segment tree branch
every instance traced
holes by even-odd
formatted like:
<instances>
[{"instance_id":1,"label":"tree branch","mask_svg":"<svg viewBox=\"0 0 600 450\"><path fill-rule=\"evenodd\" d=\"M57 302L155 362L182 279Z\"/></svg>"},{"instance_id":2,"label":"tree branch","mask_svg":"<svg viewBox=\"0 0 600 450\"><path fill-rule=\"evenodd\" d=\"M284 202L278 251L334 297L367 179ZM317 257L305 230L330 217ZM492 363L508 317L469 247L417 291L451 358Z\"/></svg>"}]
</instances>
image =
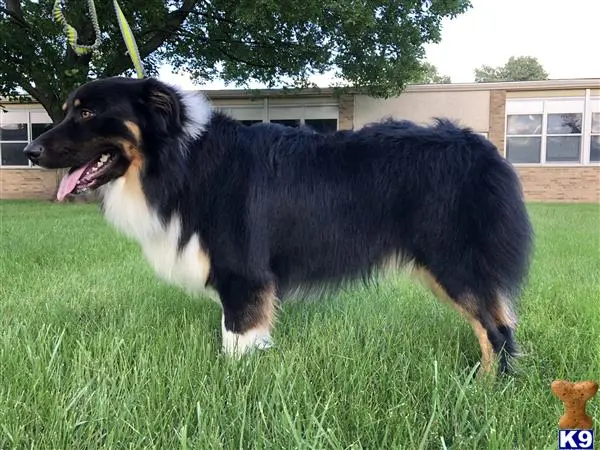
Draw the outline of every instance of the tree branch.
<instances>
[{"instance_id":1,"label":"tree branch","mask_svg":"<svg viewBox=\"0 0 600 450\"><path fill-rule=\"evenodd\" d=\"M44 92L41 91L36 88L27 80L20 81L20 85L27 93L41 104L48 113L54 116L55 105L51 98L47 97ZM55 117L51 117L54 122L59 118Z\"/></svg>"},{"instance_id":2,"label":"tree branch","mask_svg":"<svg viewBox=\"0 0 600 450\"><path fill-rule=\"evenodd\" d=\"M9 16L10 20L16 25L24 29L30 29L30 25L26 22L20 17L18 17L15 13L11 11L6 8L0 6L0 11L4 13Z\"/></svg>"},{"instance_id":3,"label":"tree branch","mask_svg":"<svg viewBox=\"0 0 600 450\"><path fill-rule=\"evenodd\" d=\"M203 12L197 11L193 11L192 13L206 18L227 23L236 27L241 27L246 33L251 33L251 30L247 27L243 26L243 24L227 18L223 15L210 14ZM268 35L264 35L263 37L272 42L276 47L287 46L292 47L297 44L291 42L287 42Z\"/></svg>"},{"instance_id":4,"label":"tree branch","mask_svg":"<svg viewBox=\"0 0 600 450\"><path fill-rule=\"evenodd\" d=\"M290 47L288 48L298 47L297 43L278 41L276 42L270 39L272 43L263 42L255 40L247 41L239 40L241 39L206 38L185 29L178 29L174 34L180 36L192 37L199 40L209 43L214 43L237 44L268 49L278 49L282 47ZM161 32L165 32L165 28L153 28L140 35Z\"/></svg>"},{"instance_id":5,"label":"tree branch","mask_svg":"<svg viewBox=\"0 0 600 450\"><path fill-rule=\"evenodd\" d=\"M17 26L18 24L21 28L30 29L30 24L24 19L23 12L21 6L20 0L6 0L6 7L0 7L0 11L6 13Z\"/></svg>"},{"instance_id":6,"label":"tree branch","mask_svg":"<svg viewBox=\"0 0 600 450\"><path fill-rule=\"evenodd\" d=\"M43 97L40 91L38 90L32 85L27 81L24 80L20 82L21 87L30 95L34 98L42 102L42 97Z\"/></svg>"},{"instance_id":7,"label":"tree branch","mask_svg":"<svg viewBox=\"0 0 600 450\"><path fill-rule=\"evenodd\" d=\"M28 94L41 104L51 117L54 122L58 121L62 119L62 110L59 106L60 103L58 97L58 93L54 90L46 83L38 84L36 81L36 86L34 87L30 80L23 76L15 69L11 68L10 72L12 77L19 80L18 85Z\"/></svg>"},{"instance_id":8,"label":"tree branch","mask_svg":"<svg viewBox=\"0 0 600 450\"><path fill-rule=\"evenodd\" d=\"M199 0L184 0L183 4L181 8L168 14L165 20L165 26L151 35L145 42L141 43L138 47L141 59L143 59L155 51L168 39L174 35L184 22ZM105 76L110 76L117 75L123 72L132 65L128 54L116 55L112 63L108 65L103 74Z\"/></svg>"},{"instance_id":9,"label":"tree branch","mask_svg":"<svg viewBox=\"0 0 600 450\"><path fill-rule=\"evenodd\" d=\"M21 6L20 0L6 0L6 8L9 12L22 20L23 20L23 14Z\"/></svg>"},{"instance_id":10,"label":"tree branch","mask_svg":"<svg viewBox=\"0 0 600 450\"><path fill-rule=\"evenodd\" d=\"M249 61L236 56L230 53L221 47L218 47L218 50L227 58L235 62L246 65L252 67L264 69L271 69L272 67L271 65L267 65Z\"/></svg>"}]
</instances>

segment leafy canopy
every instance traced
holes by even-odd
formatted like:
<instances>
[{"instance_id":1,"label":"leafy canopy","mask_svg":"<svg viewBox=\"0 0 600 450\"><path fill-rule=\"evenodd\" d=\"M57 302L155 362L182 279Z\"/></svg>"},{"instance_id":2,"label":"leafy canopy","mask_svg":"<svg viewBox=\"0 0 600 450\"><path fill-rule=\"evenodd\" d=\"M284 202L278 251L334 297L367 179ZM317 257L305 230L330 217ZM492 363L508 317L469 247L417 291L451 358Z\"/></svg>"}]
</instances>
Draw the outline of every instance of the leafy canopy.
<instances>
[{"instance_id":1,"label":"leafy canopy","mask_svg":"<svg viewBox=\"0 0 600 450\"><path fill-rule=\"evenodd\" d=\"M523 81L544 80L548 78L548 74L539 62L536 57L526 56L514 57L513 55L504 66L494 67L484 65L475 70L475 82L510 81Z\"/></svg>"},{"instance_id":2,"label":"leafy canopy","mask_svg":"<svg viewBox=\"0 0 600 450\"><path fill-rule=\"evenodd\" d=\"M451 80L450 76L440 74L436 66L425 61L422 65L423 70L419 76L414 79L414 83L425 84L450 84Z\"/></svg>"},{"instance_id":3,"label":"leafy canopy","mask_svg":"<svg viewBox=\"0 0 600 450\"><path fill-rule=\"evenodd\" d=\"M439 42L442 18L458 16L471 6L468 0L121 0L120 5L132 28L148 75L155 75L160 64L168 63L178 71L186 71L198 82L219 78L242 87L253 80L268 85L307 86L310 75L334 70L345 86L359 86L375 96L387 96L399 93L408 82L419 78L424 69L421 62L424 55L423 43ZM66 44L63 28L51 18L53 0L6 0L0 7L0 95L13 95L21 88L41 103L56 121L62 116L60 106L68 91L90 79L131 73L132 66L121 37L112 2L108 0L95 0L102 34L101 48L92 55L76 56ZM68 22L78 30L80 44L92 44L94 35L85 0L65 0L64 9Z\"/></svg>"}]
</instances>

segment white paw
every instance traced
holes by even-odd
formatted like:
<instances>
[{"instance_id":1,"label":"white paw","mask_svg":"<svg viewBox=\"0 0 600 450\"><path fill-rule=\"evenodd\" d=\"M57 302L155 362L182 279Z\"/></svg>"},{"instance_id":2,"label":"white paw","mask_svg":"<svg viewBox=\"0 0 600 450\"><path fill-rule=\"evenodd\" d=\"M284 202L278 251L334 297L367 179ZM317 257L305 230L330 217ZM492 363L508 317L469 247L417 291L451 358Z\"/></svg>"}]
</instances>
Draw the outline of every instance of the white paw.
<instances>
[{"instance_id":1,"label":"white paw","mask_svg":"<svg viewBox=\"0 0 600 450\"><path fill-rule=\"evenodd\" d=\"M222 318L222 345L224 353L231 357L238 359L244 355L250 353L255 350L265 350L274 347L274 343L269 331L269 330L261 328L253 329L249 330L242 334L232 332L225 329L224 318Z\"/></svg>"}]
</instances>

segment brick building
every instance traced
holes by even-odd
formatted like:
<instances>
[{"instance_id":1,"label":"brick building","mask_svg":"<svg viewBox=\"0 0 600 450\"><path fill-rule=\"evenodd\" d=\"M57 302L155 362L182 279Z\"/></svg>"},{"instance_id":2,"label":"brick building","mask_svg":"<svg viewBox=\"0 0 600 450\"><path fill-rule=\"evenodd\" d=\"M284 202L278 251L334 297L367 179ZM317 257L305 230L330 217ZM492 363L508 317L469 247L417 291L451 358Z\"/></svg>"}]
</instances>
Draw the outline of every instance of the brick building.
<instances>
[{"instance_id":1,"label":"brick building","mask_svg":"<svg viewBox=\"0 0 600 450\"><path fill-rule=\"evenodd\" d=\"M299 95L277 90L266 90L250 95L244 90L205 91L215 106L247 124L258 122L276 122L291 126L306 125L320 130L357 129L368 123L388 117L404 118L423 123L430 122L433 117L448 117L488 137L518 170L528 201L600 202L600 79L558 80L472 84L420 85L409 86L400 96L388 99L371 98L358 92L337 97L328 89L302 91ZM21 105L4 103L0 118L0 198L53 198L58 178L57 172L30 166L22 154L24 145L43 131L50 121L43 109L37 104Z\"/></svg>"}]
</instances>

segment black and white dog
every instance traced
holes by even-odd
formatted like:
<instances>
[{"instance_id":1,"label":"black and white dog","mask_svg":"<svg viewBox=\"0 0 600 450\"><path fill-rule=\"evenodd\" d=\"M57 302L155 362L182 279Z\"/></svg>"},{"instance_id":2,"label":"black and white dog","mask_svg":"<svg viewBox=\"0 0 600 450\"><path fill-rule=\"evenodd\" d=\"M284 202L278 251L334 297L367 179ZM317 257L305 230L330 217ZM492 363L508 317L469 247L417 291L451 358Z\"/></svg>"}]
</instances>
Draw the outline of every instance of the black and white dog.
<instances>
[{"instance_id":1,"label":"black and white dog","mask_svg":"<svg viewBox=\"0 0 600 450\"><path fill-rule=\"evenodd\" d=\"M277 300L299 287L336 286L345 281L374 276L381 267L410 265L440 298L448 299L469 320L481 345L483 370L490 371L496 353L503 372L516 350L514 303L527 276L532 245L532 231L516 172L487 139L442 119L429 128L404 121L385 121L356 130L322 134L308 129L266 124L246 126L214 110L201 94L183 93L155 79L110 78L87 83L71 94L64 106L66 119L31 143L24 151L34 163L47 168L72 168L62 181L58 193L59 200L72 193L100 188L103 215L117 228L140 243L149 262L164 279L196 292L208 287L217 292L223 307L223 351L238 356L254 348L269 347Z\"/></svg>"}]
</instances>

